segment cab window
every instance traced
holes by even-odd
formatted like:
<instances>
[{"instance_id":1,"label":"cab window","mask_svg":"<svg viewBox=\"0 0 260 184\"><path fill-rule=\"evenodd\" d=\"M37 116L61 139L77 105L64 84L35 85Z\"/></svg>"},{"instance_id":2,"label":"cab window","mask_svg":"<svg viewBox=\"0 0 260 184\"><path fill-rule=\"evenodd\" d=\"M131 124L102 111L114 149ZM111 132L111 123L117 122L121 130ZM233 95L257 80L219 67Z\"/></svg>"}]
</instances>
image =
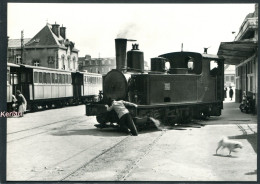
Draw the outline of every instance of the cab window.
<instances>
[{"instance_id":1,"label":"cab window","mask_svg":"<svg viewBox=\"0 0 260 184\"><path fill-rule=\"evenodd\" d=\"M218 62L214 60L213 60L211 61L210 62L210 74L211 76L215 76L219 74L219 69Z\"/></svg>"}]
</instances>

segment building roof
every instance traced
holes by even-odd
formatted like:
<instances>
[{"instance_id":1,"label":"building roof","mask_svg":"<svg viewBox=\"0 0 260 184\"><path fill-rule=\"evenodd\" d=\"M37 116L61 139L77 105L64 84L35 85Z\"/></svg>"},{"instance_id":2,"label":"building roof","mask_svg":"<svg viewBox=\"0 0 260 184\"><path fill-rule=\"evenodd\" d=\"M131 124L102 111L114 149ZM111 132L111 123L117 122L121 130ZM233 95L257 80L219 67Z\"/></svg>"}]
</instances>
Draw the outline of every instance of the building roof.
<instances>
[{"instance_id":1,"label":"building roof","mask_svg":"<svg viewBox=\"0 0 260 184\"><path fill-rule=\"evenodd\" d=\"M8 48L14 48L21 47L21 39L9 39L8 42ZM25 44L31 40L31 38L24 38L24 44Z\"/></svg>"},{"instance_id":2,"label":"building roof","mask_svg":"<svg viewBox=\"0 0 260 184\"><path fill-rule=\"evenodd\" d=\"M255 42L240 41L237 41L233 42L221 42L218 52L218 55L224 57L225 59L224 63L227 64L236 65L240 63L242 61L248 58L254 54L256 50L257 46L257 43Z\"/></svg>"},{"instance_id":3,"label":"building roof","mask_svg":"<svg viewBox=\"0 0 260 184\"><path fill-rule=\"evenodd\" d=\"M38 46L51 46L49 45L55 46L53 45L59 46L59 45L53 35L53 34L48 25L46 25L46 26L42 28L43 29L39 31L26 45L27 46L37 47Z\"/></svg>"},{"instance_id":4,"label":"building roof","mask_svg":"<svg viewBox=\"0 0 260 184\"><path fill-rule=\"evenodd\" d=\"M61 36L58 37L58 36L53 33L51 24L48 24L42 28L25 46L28 48L33 47L31 48L39 47L37 48L52 47L57 47L67 49L68 45L72 47L72 51L78 52L79 50L74 47L74 43L70 41L67 39L65 39Z\"/></svg>"}]
</instances>

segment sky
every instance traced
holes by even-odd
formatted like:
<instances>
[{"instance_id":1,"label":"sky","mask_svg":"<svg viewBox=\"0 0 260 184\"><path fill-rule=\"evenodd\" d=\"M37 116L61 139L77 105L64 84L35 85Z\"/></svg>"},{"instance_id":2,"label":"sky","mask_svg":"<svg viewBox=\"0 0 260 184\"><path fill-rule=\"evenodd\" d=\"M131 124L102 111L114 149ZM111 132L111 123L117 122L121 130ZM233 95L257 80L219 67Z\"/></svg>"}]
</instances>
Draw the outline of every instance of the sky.
<instances>
[{"instance_id":1,"label":"sky","mask_svg":"<svg viewBox=\"0 0 260 184\"><path fill-rule=\"evenodd\" d=\"M115 57L115 38L121 37L129 39L135 39L139 45L139 49L144 52L145 61L150 62L150 58L158 56L165 53L181 51L181 46L183 42L183 51L199 52L203 53L203 47L209 47L208 54L217 54L220 43L233 41L244 19L248 13L253 13L255 8L255 4L155 4L86 4L82 3L78 4L50 3L8 3L8 21L7 26L9 39L17 39L21 37L21 30L24 30L24 38L31 38L39 32L47 23L52 24L57 23L66 27L66 35L69 40L75 43L75 47L79 50L79 57L83 57L87 54L93 58L102 57ZM130 50L132 42L128 42L128 50Z\"/></svg>"}]
</instances>

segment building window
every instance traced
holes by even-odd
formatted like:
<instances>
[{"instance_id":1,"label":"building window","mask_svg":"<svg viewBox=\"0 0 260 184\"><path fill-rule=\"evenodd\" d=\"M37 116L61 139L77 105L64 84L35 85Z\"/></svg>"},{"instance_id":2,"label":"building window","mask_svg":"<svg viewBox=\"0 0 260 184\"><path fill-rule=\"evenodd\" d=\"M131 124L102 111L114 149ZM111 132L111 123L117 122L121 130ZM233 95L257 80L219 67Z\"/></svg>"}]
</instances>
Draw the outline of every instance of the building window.
<instances>
[{"instance_id":1,"label":"building window","mask_svg":"<svg viewBox=\"0 0 260 184\"><path fill-rule=\"evenodd\" d=\"M33 60L33 65L36 66L40 66L40 61L38 60Z\"/></svg>"},{"instance_id":2,"label":"building window","mask_svg":"<svg viewBox=\"0 0 260 184\"><path fill-rule=\"evenodd\" d=\"M65 69L65 56L63 55L61 56L62 64L62 68L60 69Z\"/></svg>"},{"instance_id":3,"label":"building window","mask_svg":"<svg viewBox=\"0 0 260 184\"><path fill-rule=\"evenodd\" d=\"M234 76L231 76L231 82L234 83Z\"/></svg>"},{"instance_id":4,"label":"building window","mask_svg":"<svg viewBox=\"0 0 260 184\"><path fill-rule=\"evenodd\" d=\"M76 69L76 59L77 58L73 57L73 69Z\"/></svg>"},{"instance_id":5,"label":"building window","mask_svg":"<svg viewBox=\"0 0 260 184\"><path fill-rule=\"evenodd\" d=\"M21 55L16 55L15 61L16 59L16 64L20 64L21 62Z\"/></svg>"},{"instance_id":6,"label":"building window","mask_svg":"<svg viewBox=\"0 0 260 184\"><path fill-rule=\"evenodd\" d=\"M71 69L70 62L70 56L67 56L68 65L68 69Z\"/></svg>"}]
</instances>

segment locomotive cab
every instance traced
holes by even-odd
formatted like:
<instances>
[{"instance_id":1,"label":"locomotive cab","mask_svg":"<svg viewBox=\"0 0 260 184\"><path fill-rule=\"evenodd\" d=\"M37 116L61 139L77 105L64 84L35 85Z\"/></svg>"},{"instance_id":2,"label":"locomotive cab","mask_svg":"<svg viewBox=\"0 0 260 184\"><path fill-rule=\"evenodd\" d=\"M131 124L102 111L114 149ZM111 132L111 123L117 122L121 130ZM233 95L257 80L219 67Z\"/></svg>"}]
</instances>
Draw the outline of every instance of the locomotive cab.
<instances>
[{"instance_id":1,"label":"locomotive cab","mask_svg":"<svg viewBox=\"0 0 260 184\"><path fill-rule=\"evenodd\" d=\"M202 70L202 58L201 54L197 53L189 52L177 52L173 53L170 53L161 55L158 57L162 57L168 59L170 64L170 68L169 73L172 74L201 74Z\"/></svg>"}]
</instances>

